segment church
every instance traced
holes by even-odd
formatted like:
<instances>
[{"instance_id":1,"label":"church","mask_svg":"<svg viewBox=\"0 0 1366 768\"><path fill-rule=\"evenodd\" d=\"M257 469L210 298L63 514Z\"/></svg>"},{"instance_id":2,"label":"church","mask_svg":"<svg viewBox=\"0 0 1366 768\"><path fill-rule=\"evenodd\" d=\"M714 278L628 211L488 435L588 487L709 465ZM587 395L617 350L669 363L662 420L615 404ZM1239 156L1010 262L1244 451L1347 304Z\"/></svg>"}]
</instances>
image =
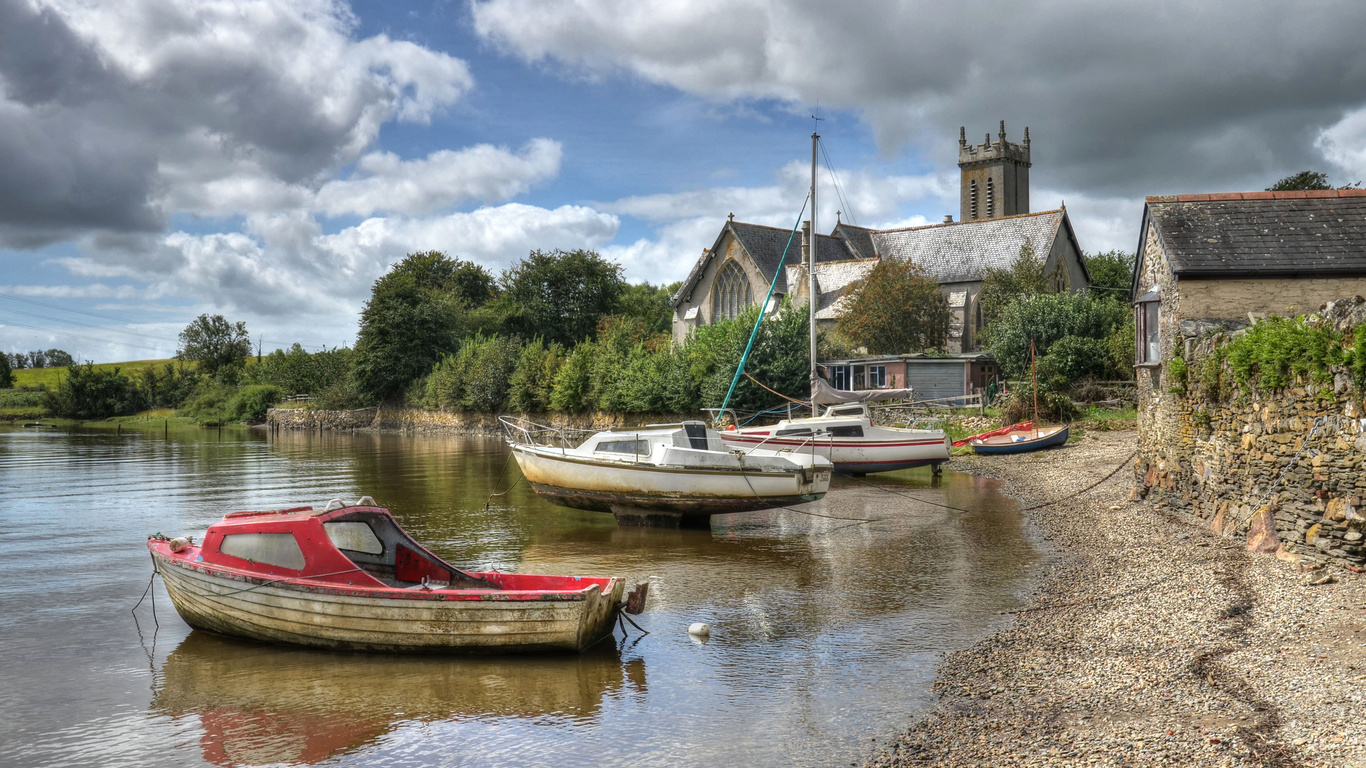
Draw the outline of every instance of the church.
<instances>
[{"instance_id":1,"label":"church","mask_svg":"<svg viewBox=\"0 0 1366 768\"><path fill-rule=\"evenodd\" d=\"M817 234L817 325L831 328L843 312L850 292L881 259L910 259L940 284L951 311L951 326L945 349L952 355L979 351L983 319L978 295L989 268L1008 268L1026 246L1041 257L1053 291L1084 291L1089 281L1080 247L1065 208L1034 213L1029 212L1030 137L1026 127L1022 143L1008 142L1003 121L996 141L988 134L981 145L968 144L964 127L959 130L959 164L961 179L959 222L949 214L941 224L879 231L838 222L829 235ZM807 306L810 223L806 221L797 243L783 256L791 233L787 230L737 221L731 216L673 297L673 339L681 344L693 328L733 317L763 300L776 274L775 305L786 295L798 306Z\"/></svg>"}]
</instances>

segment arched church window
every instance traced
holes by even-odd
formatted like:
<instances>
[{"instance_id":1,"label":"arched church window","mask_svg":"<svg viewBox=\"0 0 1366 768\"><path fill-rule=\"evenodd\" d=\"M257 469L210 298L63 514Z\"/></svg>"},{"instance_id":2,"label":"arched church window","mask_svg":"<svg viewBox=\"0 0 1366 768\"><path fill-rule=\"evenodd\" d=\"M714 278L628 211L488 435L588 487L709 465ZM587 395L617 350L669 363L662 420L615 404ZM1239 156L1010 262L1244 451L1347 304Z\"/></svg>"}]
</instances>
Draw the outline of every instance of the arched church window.
<instances>
[{"instance_id":1,"label":"arched church window","mask_svg":"<svg viewBox=\"0 0 1366 768\"><path fill-rule=\"evenodd\" d=\"M978 189L976 180L972 180L970 183L970 210L971 218L975 220L978 218Z\"/></svg>"},{"instance_id":2,"label":"arched church window","mask_svg":"<svg viewBox=\"0 0 1366 768\"><path fill-rule=\"evenodd\" d=\"M991 218L995 216L994 195L994 179L988 178L987 182L986 203L986 217Z\"/></svg>"},{"instance_id":3,"label":"arched church window","mask_svg":"<svg viewBox=\"0 0 1366 768\"><path fill-rule=\"evenodd\" d=\"M743 270L736 261L732 260L726 263L718 273L713 290L713 321L735 318L752 303L752 295L749 281Z\"/></svg>"}]
</instances>

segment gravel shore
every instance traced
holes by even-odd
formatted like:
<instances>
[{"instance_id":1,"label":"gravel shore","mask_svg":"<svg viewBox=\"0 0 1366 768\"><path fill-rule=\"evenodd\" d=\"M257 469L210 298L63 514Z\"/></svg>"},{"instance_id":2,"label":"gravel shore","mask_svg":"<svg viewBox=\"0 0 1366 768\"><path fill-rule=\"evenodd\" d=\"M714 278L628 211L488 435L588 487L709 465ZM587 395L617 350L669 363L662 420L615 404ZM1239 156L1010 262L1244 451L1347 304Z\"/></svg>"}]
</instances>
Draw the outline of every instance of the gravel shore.
<instances>
[{"instance_id":1,"label":"gravel shore","mask_svg":"<svg viewBox=\"0 0 1366 768\"><path fill-rule=\"evenodd\" d=\"M1067 500L1026 513L1060 552L1030 605L1000 632L966 650L946 655L935 687L941 700L927 716L895 738L867 766L1165 765L1366 767L1366 579L1335 567L1306 572L1300 565L1246 552L1244 544L1183 521L1150 502L1129 502L1135 432L1091 432L1065 448L1018 456L955 459L956 469L1001 478L1026 507L1060 498ZM1124 461L1126 467L1093 490L1082 492Z\"/></svg>"}]
</instances>

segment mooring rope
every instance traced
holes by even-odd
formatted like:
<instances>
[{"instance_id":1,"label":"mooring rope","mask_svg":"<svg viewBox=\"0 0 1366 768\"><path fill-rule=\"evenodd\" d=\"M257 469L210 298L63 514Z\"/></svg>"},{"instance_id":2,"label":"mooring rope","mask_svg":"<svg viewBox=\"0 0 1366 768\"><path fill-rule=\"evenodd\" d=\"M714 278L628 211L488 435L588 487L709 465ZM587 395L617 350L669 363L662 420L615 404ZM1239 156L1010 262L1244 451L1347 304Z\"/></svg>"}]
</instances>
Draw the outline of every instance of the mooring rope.
<instances>
[{"instance_id":1,"label":"mooring rope","mask_svg":"<svg viewBox=\"0 0 1366 768\"><path fill-rule=\"evenodd\" d=\"M1081 495L1090 491L1107 481L1125 467L1127 463L1137 455L1137 449L1104 477L1084 489L1053 500L1022 508L1018 511L1032 511L1056 504ZM890 488L870 482L862 478L852 478L855 480L876 489L921 503L954 511L965 512L974 512L974 510L941 503L922 498L894 490Z\"/></svg>"},{"instance_id":2,"label":"mooring rope","mask_svg":"<svg viewBox=\"0 0 1366 768\"><path fill-rule=\"evenodd\" d=\"M504 491L491 493L484 506L485 512L489 509L493 498L505 495L515 488L525 478L522 476ZM506 474L508 466L514 456L514 451L509 450L507 457L505 458L505 462L499 476L498 483L501 483Z\"/></svg>"}]
</instances>

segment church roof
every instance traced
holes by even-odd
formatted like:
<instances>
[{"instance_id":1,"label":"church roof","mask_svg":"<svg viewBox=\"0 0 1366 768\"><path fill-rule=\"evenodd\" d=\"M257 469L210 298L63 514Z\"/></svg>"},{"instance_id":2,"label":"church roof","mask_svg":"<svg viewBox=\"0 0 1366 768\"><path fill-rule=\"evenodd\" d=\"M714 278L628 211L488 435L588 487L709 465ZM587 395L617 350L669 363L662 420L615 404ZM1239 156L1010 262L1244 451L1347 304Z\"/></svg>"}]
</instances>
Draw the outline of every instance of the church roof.
<instances>
[{"instance_id":1,"label":"church roof","mask_svg":"<svg viewBox=\"0 0 1366 768\"><path fill-rule=\"evenodd\" d=\"M1366 189L1230 193L1147 197L1142 235L1146 237L1148 221L1155 227L1173 272L1179 276L1228 277L1240 276L1366 274Z\"/></svg>"},{"instance_id":2,"label":"church roof","mask_svg":"<svg viewBox=\"0 0 1366 768\"><path fill-rule=\"evenodd\" d=\"M912 260L923 268L931 278L940 283L970 282L983 280L988 269L1007 269L1019 255L1024 244L1028 242L1038 257L1045 260L1066 218L1065 209L1000 218L947 223L904 229L872 232L871 238L880 256Z\"/></svg>"},{"instance_id":3,"label":"church roof","mask_svg":"<svg viewBox=\"0 0 1366 768\"><path fill-rule=\"evenodd\" d=\"M794 238L791 230L730 220L723 228L712 249L700 258L673 298L675 306L689 294L693 286L701 277L712 254L718 251L725 234L729 231L747 252L766 280L772 280L779 267L799 264L802 260L801 248L802 240L800 231ZM840 237L820 234L817 254L819 263L855 258ZM785 274L779 273L775 294L786 294L788 290Z\"/></svg>"},{"instance_id":4,"label":"church roof","mask_svg":"<svg viewBox=\"0 0 1366 768\"><path fill-rule=\"evenodd\" d=\"M851 286L864 279L880 261L880 259L854 259L837 261L819 261L816 268L817 290L819 294L816 316L818 320L838 318L843 312L843 308ZM787 266L787 279L796 279L800 272L800 268L796 266Z\"/></svg>"},{"instance_id":5,"label":"church roof","mask_svg":"<svg viewBox=\"0 0 1366 768\"><path fill-rule=\"evenodd\" d=\"M854 226L841 222L836 225L834 234L844 240L847 247L855 258L867 259L874 258L877 254L872 237L874 230L862 227Z\"/></svg>"}]
</instances>

